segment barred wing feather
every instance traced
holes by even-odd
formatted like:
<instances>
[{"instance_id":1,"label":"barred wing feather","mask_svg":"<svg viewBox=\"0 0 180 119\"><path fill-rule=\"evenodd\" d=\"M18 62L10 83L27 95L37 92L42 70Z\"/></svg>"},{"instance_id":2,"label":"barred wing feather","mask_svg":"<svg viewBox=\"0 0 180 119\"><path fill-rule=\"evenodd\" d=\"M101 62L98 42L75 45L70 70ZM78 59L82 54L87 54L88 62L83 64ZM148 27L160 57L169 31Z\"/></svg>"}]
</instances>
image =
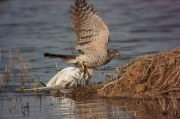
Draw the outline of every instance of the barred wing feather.
<instances>
[{"instance_id":1,"label":"barred wing feather","mask_svg":"<svg viewBox=\"0 0 180 119\"><path fill-rule=\"evenodd\" d=\"M76 36L75 40L76 40L77 45L76 49L80 49L82 50L86 49L91 50L94 46L96 50L96 47L98 47L107 51L107 47L109 36L109 32L108 28L104 22L99 16L97 12L92 5L90 6L84 1L86 0L76 0L75 4L75 8L74 6L71 6L70 12L71 16L70 17L72 21L72 23ZM99 45L95 45L95 44L97 44ZM91 46L92 44L93 46L93 47ZM98 44L99 42L100 44Z\"/></svg>"}]
</instances>

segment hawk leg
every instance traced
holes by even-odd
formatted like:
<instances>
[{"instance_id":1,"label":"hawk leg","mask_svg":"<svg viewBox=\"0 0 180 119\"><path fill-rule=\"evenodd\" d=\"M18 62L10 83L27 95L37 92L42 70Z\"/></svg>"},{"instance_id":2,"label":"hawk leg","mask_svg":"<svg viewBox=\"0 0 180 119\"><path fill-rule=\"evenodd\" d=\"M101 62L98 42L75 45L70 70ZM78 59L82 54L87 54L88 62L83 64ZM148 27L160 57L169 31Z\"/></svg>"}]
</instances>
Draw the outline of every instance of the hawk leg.
<instances>
[{"instance_id":1,"label":"hawk leg","mask_svg":"<svg viewBox=\"0 0 180 119\"><path fill-rule=\"evenodd\" d=\"M83 76L85 79L85 75L86 71L85 73L86 69L86 66L84 65L84 61L81 66L82 67L81 72L83 72Z\"/></svg>"}]
</instances>

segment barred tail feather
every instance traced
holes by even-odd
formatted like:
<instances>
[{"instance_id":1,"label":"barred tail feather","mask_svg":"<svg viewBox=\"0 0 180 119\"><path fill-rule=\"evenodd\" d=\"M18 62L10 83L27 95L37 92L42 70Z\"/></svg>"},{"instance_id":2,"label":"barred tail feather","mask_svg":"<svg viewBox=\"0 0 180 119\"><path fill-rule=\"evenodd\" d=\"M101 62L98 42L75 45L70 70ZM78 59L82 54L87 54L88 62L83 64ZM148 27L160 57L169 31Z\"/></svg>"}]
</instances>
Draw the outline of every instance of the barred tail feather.
<instances>
[{"instance_id":1,"label":"barred tail feather","mask_svg":"<svg viewBox=\"0 0 180 119\"><path fill-rule=\"evenodd\" d=\"M77 62L77 57L76 59L77 55L66 55L56 54L46 53L45 52L44 57L55 58L59 58L63 59L66 63L71 63L76 64Z\"/></svg>"}]
</instances>

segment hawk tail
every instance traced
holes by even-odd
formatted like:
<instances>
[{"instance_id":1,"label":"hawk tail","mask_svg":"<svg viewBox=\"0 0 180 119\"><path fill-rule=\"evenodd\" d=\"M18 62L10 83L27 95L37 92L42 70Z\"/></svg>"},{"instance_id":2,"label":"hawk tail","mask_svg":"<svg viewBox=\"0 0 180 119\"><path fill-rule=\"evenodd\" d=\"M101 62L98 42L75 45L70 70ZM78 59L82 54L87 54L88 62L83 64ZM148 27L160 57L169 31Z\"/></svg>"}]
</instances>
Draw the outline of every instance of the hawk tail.
<instances>
[{"instance_id":1,"label":"hawk tail","mask_svg":"<svg viewBox=\"0 0 180 119\"><path fill-rule=\"evenodd\" d=\"M76 57L78 56L74 55L66 55L56 54L46 53L45 52L44 57L55 58L59 58L63 59L66 63L71 63L76 64L77 62L77 58Z\"/></svg>"}]
</instances>

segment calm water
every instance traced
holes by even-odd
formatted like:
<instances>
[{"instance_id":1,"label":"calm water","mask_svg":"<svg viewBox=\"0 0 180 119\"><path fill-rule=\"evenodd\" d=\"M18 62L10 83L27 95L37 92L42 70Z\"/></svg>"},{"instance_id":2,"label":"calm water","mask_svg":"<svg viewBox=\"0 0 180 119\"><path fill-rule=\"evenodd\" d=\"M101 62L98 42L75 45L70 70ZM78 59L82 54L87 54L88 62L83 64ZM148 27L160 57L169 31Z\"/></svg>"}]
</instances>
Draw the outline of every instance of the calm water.
<instances>
[{"instance_id":1,"label":"calm water","mask_svg":"<svg viewBox=\"0 0 180 119\"><path fill-rule=\"evenodd\" d=\"M41 97L41 100L36 94L30 96L25 94L8 94L4 96L3 100L1 100L1 104L0 113L1 114L0 118L3 119L19 118L19 119L23 118L40 119L59 119L78 118L82 119L89 118L109 118L117 116L118 114L125 117L129 118L133 116L136 111L131 111L127 112L127 110L124 110L126 106L121 106L117 105L117 107L114 107L115 109L111 106L106 104L105 102L96 100L87 102L78 102L78 103L70 99L64 99L58 100L60 99L49 96L44 97L46 96ZM9 97L13 96L11 101Z\"/></svg>"},{"instance_id":2,"label":"calm water","mask_svg":"<svg viewBox=\"0 0 180 119\"><path fill-rule=\"evenodd\" d=\"M36 81L43 81L45 84L56 72L56 61L60 69L70 65L65 64L62 60L45 58L42 56L46 52L66 54L71 54L70 46L67 40L71 41L71 42L74 47L75 42L74 40L75 36L68 13L70 5L74 4L72 0L67 1L65 0L0 0L0 57L0 73L3 74L5 66L10 64L7 59L9 48L14 56L14 47L18 47L21 53L32 69L32 72ZM98 0L94 1L88 0L87 2L94 5L94 6L109 28L110 32L110 36L109 49L117 49L121 54L121 56L115 58L108 64L101 67L101 71L105 72L112 72L115 67L123 64L132 58L149 53L156 53L160 51L165 51L176 47L180 45L180 1L172 0L128 0L130 1L124 0ZM20 78L22 75L17 73L17 69L13 69L13 77ZM97 82L104 79L94 78L95 82ZM12 79L14 84L20 84L14 79ZM103 70L105 68L108 70Z\"/></svg>"},{"instance_id":3,"label":"calm water","mask_svg":"<svg viewBox=\"0 0 180 119\"><path fill-rule=\"evenodd\" d=\"M153 100L145 100L111 99L103 99L103 98L85 101L77 102L67 98L61 99L50 96L44 96L40 94L34 93L29 94L27 93L5 93L0 96L0 102L1 100L0 109L0 119L16 119L14 118L23 119L78 119L175 119L175 118L179 119L180 105L179 100L176 100L177 107L176 108L177 114L178 115L174 116L174 109L173 105L174 101L169 99L165 100L166 104L164 109L169 111L164 111L168 113L163 113L163 102L163 101Z\"/></svg>"}]
</instances>

